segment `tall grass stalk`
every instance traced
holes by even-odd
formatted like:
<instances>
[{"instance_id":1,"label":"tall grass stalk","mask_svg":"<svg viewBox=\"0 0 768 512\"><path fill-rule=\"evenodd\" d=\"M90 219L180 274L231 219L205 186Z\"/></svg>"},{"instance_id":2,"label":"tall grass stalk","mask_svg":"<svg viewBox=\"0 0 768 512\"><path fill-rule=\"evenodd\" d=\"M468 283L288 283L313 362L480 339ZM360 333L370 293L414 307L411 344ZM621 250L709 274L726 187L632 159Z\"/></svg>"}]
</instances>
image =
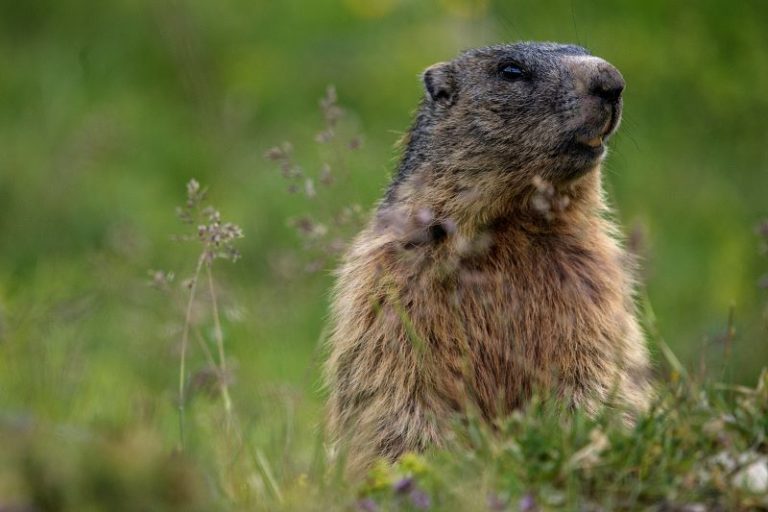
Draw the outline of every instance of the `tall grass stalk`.
<instances>
[{"instance_id":1,"label":"tall grass stalk","mask_svg":"<svg viewBox=\"0 0 768 512\"><path fill-rule=\"evenodd\" d=\"M211 265L206 265L206 271L211 301L214 324L214 330L219 358L220 383L220 389L225 409L228 430L232 425L232 403L229 392L227 380L227 370L223 332L221 326L217 296L215 290L214 282L211 269Z\"/></svg>"},{"instance_id":2,"label":"tall grass stalk","mask_svg":"<svg viewBox=\"0 0 768 512\"><path fill-rule=\"evenodd\" d=\"M186 308L185 319L183 327L180 359L179 378L179 401L178 408L180 442L179 449L183 451L185 444L185 404L186 398L185 393L186 371L186 358L190 327L193 307L200 273L205 260L202 253L198 259L194 276L190 283L190 288L189 296Z\"/></svg>"},{"instance_id":3,"label":"tall grass stalk","mask_svg":"<svg viewBox=\"0 0 768 512\"><path fill-rule=\"evenodd\" d=\"M193 179L187 185L187 202L177 212L182 222L196 226L196 236L184 235L178 238L182 240L195 240L201 243L202 249L199 255L193 276L186 282L189 293L186 304L179 365L178 412L179 421L180 451L185 448L185 408L188 397L187 388L187 359L190 331L193 326L193 311L203 270L204 268L211 307L211 315L214 327L214 337L217 348L218 362L214 359L203 336L195 331L199 343L209 363L215 369L219 391L224 402L226 429L229 434L234 423L232 402L229 390L226 357L219 305L212 268L215 259L238 260L239 254L232 243L243 236L242 231L237 225L221 221L220 213L210 206L203 208L202 203L206 195L206 189L202 189L197 181Z\"/></svg>"}]
</instances>

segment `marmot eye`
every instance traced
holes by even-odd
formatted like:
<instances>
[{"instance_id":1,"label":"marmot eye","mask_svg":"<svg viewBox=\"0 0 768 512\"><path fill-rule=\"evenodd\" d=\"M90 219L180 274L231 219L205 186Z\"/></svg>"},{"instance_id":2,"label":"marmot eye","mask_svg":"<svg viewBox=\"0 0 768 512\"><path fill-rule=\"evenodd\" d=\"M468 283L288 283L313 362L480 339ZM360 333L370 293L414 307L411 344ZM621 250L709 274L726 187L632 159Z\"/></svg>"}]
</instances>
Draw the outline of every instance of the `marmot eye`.
<instances>
[{"instance_id":1,"label":"marmot eye","mask_svg":"<svg viewBox=\"0 0 768 512\"><path fill-rule=\"evenodd\" d=\"M516 64L502 64L499 68L499 73L502 78L506 80L516 80L525 77L526 74L522 67Z\"/></svg>"}]
</instances>

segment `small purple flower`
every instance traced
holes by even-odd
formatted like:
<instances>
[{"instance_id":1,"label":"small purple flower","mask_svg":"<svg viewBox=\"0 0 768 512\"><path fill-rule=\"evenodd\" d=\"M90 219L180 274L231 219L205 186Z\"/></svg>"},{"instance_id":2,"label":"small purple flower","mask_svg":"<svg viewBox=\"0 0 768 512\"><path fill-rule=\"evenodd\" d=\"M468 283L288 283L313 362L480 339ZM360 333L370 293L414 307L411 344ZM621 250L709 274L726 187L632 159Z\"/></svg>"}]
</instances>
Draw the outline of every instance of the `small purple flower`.
<instances>
[{"instance_id":1,"label":"small purple flower","mask_svg":"<svg viewBox=\"0 0 768 512\"><path fill-rule=\"evenodd\" d=\"M356 509L361 512L378 512L379 508L377 504L373 499L369 498L364 498L357 501L356 505Z\"/></svg>"},{"instance_id":2,"label":"small purple flower","mask_svg":"<svg viewBox=\"0 0 768 512\"><path fill-rule=\"evenodd\" d=\"M529 493L522 497L519 502L518 505L520 512L533 512L537 509L534 497Z\"/></svg>"},{"instance_id":3,"label":"small purple flower","mask_svg":"<svg viewBox=\"0 0 768 512\"><path fill-rule=\"evenodd\" d=\"M423 510L428 510L431 505L431 501L429 496L423 491L419 489L414 489L410 494L410 500L412 504L416 509Z\"/></svg>"},{"instance_id":4,"label":"small purple flower","mask_svg":"<svg viewBox=\"0 0 768 512\"><path fill-rule=\"evenodd\" d=\"M393 489L396 494L404 494L410 492L414 487L414 479L411 477L404 477L396 482L393 486Z\"/></svg>"}]
</instances>

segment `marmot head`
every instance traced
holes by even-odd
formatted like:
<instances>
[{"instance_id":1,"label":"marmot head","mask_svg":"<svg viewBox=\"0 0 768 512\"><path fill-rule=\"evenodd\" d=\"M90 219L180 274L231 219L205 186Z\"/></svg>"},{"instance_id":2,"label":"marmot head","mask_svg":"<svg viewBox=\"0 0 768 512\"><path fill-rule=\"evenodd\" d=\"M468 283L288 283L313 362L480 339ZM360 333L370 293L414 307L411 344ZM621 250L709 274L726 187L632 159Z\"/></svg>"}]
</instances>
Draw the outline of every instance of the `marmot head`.
<instances>
[{"instance_id":1,"label":"marmot head","mask_svg":"<svg viewBox=\"0 0 768 512\"><path fill-rule=\"evenodd\" d=\"M615 67L578 46L549 43L515 43L470 50L451 61L431 65L422 75L425 95L409 137L399 174L395 179L393 189L420 168L426 166L438 170L442 176L453 174L453 181L462 189L473 186L467 173L487 184L495 180L499 186L529 183L538 177L556 185L572 183L597 167L605 153L605 142L618 126L622 107L623 78Z\"/></svg>"}]
</instances>

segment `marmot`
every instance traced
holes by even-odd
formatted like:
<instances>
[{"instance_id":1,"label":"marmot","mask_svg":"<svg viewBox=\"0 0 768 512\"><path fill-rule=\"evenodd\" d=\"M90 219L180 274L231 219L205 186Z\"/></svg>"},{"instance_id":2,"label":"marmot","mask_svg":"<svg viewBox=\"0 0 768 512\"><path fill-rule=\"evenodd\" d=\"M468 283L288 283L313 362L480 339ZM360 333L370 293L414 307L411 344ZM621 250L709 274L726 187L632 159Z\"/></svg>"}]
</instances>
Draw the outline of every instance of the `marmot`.
<instances>
[{"instance_id":1,"label":"marmot","mask_svg":"<svg viewBox=\"0 0 768 512\"><path fill-rule=\"evenodd\" d=\"M351 468L362 469L379 456L395 460L403 451L420 450L444 440L452 417L473 408L488 420L508 414L538 391L593 414L605 405L620 408L628 418L648 405L650 394L648 354L634 304L633 259L622 247L604 199L600 170L606 141L619 125L625 80L615 67L578 46L549 43L515 43L468 50L451 61L431 65L422 75L425 94L408 135L399 168L369 225L356 237L340 269L332 306L332 327L326 377L329 390L329 425L332 438L341 441Z\"/></svg>"}]
</instances>

